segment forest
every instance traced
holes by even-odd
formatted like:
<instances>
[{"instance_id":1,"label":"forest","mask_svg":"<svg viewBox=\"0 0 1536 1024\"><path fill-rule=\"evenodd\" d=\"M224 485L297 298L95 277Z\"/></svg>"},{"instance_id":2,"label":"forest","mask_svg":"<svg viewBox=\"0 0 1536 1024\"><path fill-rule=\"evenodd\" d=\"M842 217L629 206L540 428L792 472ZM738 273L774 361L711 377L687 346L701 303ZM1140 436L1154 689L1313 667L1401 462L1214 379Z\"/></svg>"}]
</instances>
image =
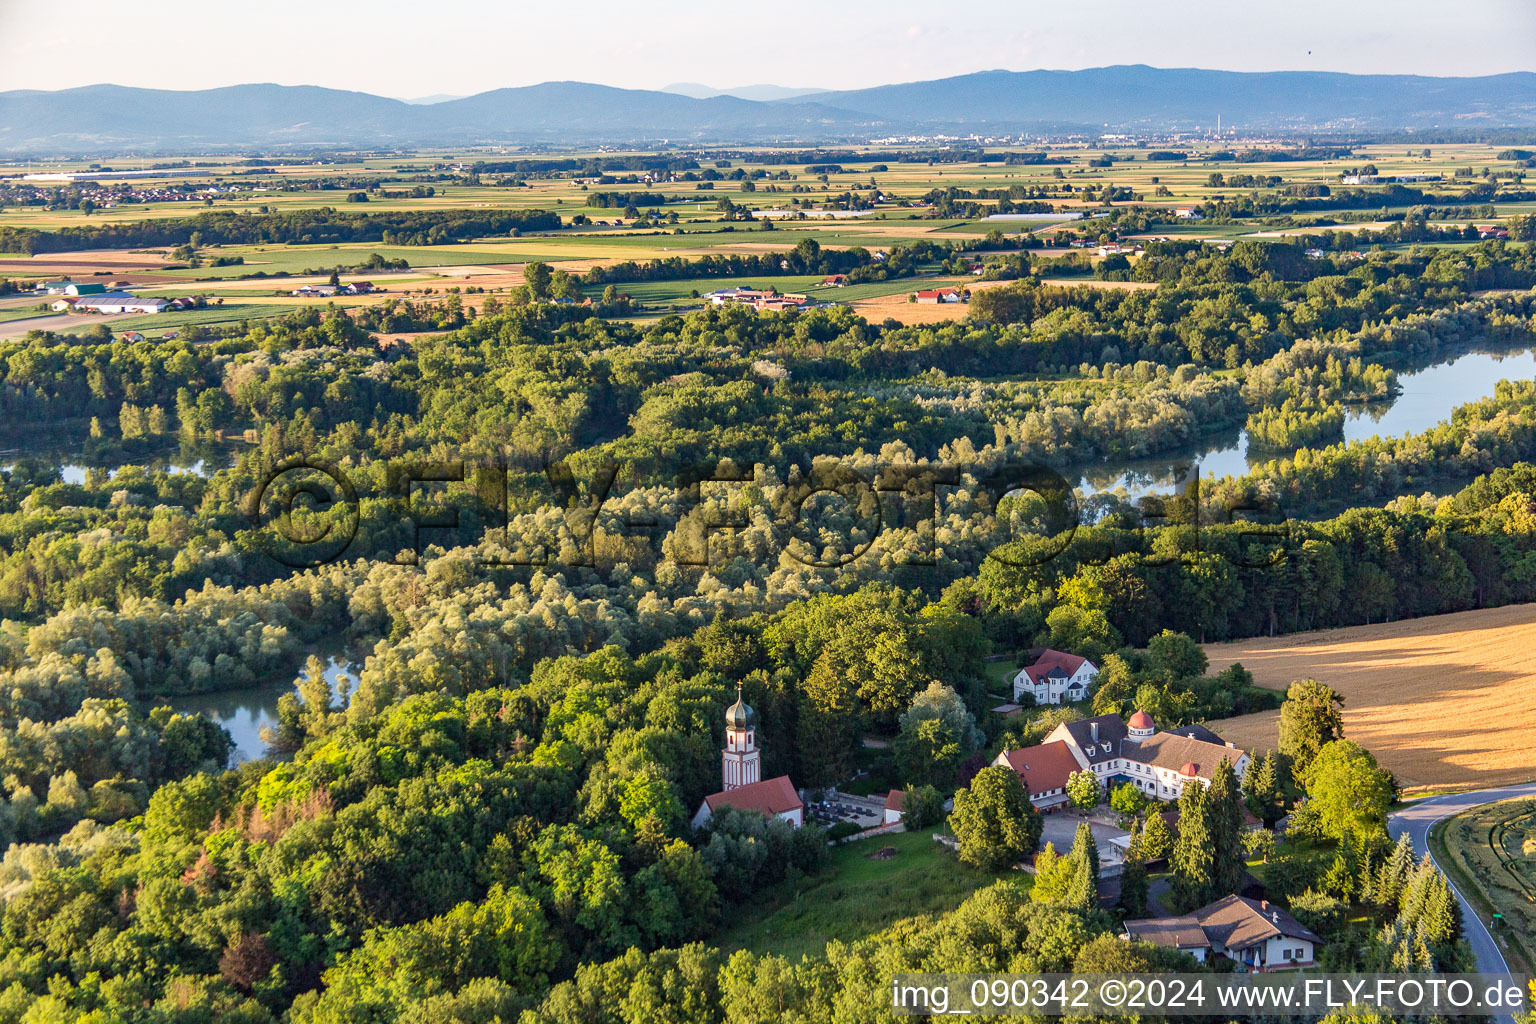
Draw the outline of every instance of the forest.
<instances>
[{"instance_id":1,"label":"forest","mask_svg":"<svg viewBox=\"0 0 1536 1024\"><path fill-rule=\"evenodd\" d=\"M1399 374L1475 348L1509 352L1534 343L1530 291L1533 247L1491 242L1467 249L1386 251L1364 261L1312 260L1282 244L1148 246L1146 291L1053 287L1032 274L979 294L971 321L920 326L868 322L841 308L772 315L728 307L635 321L523 292L476 315L455 297L352 313L332 307L154 343L36 333L0 344L0 411L8 422L80 439L92 467L68 482L56 461L22 456L0 474L0 1021L725 1021L880 1019L892 970L1196 970L1186 956L1117 939L1124 906L1101 908L1086 845L1047 851L1013 773L986 767L1003 746L1034 742L1080 709L997 718L988 661L1044 645L1091 655L1104 666L1092 713L1150 709L1167 726L1209 722L1281 703L1238 666L1210 675L1200 643L1536 600L1536 388L1507 380L1416 437L1339 442L1338 411L1395 397ZM1247 777L1190 788L1177 843L1135 807L1136 862L1166 865L1179 903L1195 907L1231 884L1208 853L1265 857L1269 888L1330 942L1330 969L1452 969L1469 961L1443 878L1384 837L1396 781L1344 735L1334 696L1314 682L1285 695L1279 749ZM828 870L840 835L729 812L694 830L692 812L718 785L724 709L738 688L757 711L765 777L788 773L802 786L907 787L929 811L953 792L959 858L997 876L947 913L914 917L799 960L724 945L725 924ZM1161 497L1021 488L1103 460L1165 454L1245 424L1275 449L1255 470ZM267 757L229 768L230 736L203 716L172 713L166 699L292 677ZM284 536L261 503L297 457L311 465L285 487L343 475L352 494L290 511ZM199 232L354 231L349 215L202 223ZM1243 809L1268 823L1294 809L1293 831L1267 852L1241 848ZM314 652L325 641L363 652L356 678L329 679ZM811 274L858 258L805 248L778 257ZM381 349L371 334L390 320L443 332ZM208 460L203 472L170 472L147 457L167 449ZM1000 871L1039 852L1031 884ZM322 553L293 536L344 537ZM391 231L458 230L404 220Z\"/></svg>"},{"instance_id":2,"label":"forest","mask_svg":"<svg viewBox=\"0 0 1536 1024\"><path fill-rule=\"evenodd\" d=\"M155 246L195 244L331 244L345 242L380 242L404 245L437 245L474 237L559 227L559 215L533 210L500 210L476 214L438 210L372 214L344 213L329 208L286 212L246 213L219 211L133 223L114 223L44 230L10 226L0 227L0 252L35 254L91 249L126 249Z\"/></svg>"}]
</instances>

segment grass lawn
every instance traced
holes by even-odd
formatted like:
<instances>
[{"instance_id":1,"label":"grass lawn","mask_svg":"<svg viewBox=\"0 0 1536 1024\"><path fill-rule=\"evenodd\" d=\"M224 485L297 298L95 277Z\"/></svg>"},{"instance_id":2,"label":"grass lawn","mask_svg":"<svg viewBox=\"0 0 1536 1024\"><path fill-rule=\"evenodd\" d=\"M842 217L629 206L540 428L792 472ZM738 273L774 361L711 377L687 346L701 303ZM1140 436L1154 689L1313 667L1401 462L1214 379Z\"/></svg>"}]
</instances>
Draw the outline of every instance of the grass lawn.
<instances>
[{"instance_id":1,"label":"grass lawn","mask_svg":"<svg viewBox=\"0 0 1536 1024\"><path fill-rule=\"evenodd\" d=\"M1009 658L1005 660L986 663L985 670L989 693L1012 693L1012 678L1019 673L1019 666L1015 664L1015 659Z\"/></svg>"},{"instance_id":2,"label":"grass lawn","mask_svg":"<svg viewBox=\"0 0 1536 1024\"><path fill-rule=\"evenodd\" d=\"M88 316L67 318L67 322L45 325L58 334L80 334L99 324L103 324L117 334L132 330L143 331L154 329L163 330L193 324L205 325L230 323L246 320L264 320L286 315L299 307L271 303L267 304L232 304L158 314L148 314L104 320Z\"/></svg>"},{"instance_id":3,"label":"grass lawn","mask_svg":"<svg viewBox=\"0 0 1536 1024\"><path fill-rule=\"evenodd\" d=\"M1524 850L1525 841L1536 837L1536 800L1521 798L1473 808L1433 826L1428 841L1437 862L1460 889L1500 943L1512 968L1530 974L1536 967L1536 914L1531 893L1536 892L1536 863ZM1502 915L1498 920L1491 920L1494 913Z\"/></svg>"},{"instance_id":4,"label":"grass lawn","mask_svg":"<svg viewBox=\"0 0 1536 1024\"><path fill-rule=\"evenodd\" d=\"M64 315L53 313L47 309L39 310L34 306L0 309L0 324L12 321L43 317L60 316Z\"/></svg>"},{"instance_id":5,"label":"grass lawn","mask_svg":"<svg viewBox=\"0 0 1536 1024\"><path fill-rule=\"evenodd\" d=\"M1032 878L1023 872L990 873L962 865L951 851L931 839L932 829L879 837L834 847L828 868L821 874L764 894L745 906L747 917L721 934L718 944L727 953L740 949L782 955L792 960L821 951L829 940L851 941L866 937L910 916L951 912L974 891L1005 876L1027 886ZM889 860L871 860L868 855L887 846L899 851Z\"/></svg>"},{"instance_id":6,"label":"grass lawn","mask_svg":"<svg viewBox=\"0 0 1536 1024\"><path fill-rule=\"evenodd\" d=\"M672 281L651 281L615 283L616 290L644 304L675 303L696 304L702 300L692 298L690 293L696 289L701 296L715 290L743 286L762 288L772 287L783 293L798 293L823 302L841 302L903 293L934 285L930 282L914 277L840 287L821 287L824 275L771 276L687 279ZM586 286L588 294L600 291L601 286Z\"/></svg>"}]
</instances>

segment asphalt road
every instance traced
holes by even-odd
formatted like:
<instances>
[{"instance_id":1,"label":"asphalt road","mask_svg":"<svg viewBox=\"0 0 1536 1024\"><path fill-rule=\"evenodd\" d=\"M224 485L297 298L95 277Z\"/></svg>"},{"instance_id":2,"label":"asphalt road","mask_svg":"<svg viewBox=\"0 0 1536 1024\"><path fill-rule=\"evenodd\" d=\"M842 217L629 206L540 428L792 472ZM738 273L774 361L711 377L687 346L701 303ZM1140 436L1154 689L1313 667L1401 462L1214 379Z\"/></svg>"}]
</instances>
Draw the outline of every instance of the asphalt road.
<instances>
[{"instance_id":1,"label":"asphalt road","mask_svg":"<svg viewBox=\"0 0 1536 1024\"><path fill-rule=\"evenodd\" d=\"M1449 795L1424 799L1390 815L1387 826L1394 841L1405 831L1409 834L1416 853L1421 856L1428 850L1427 839L1430 827L1439 820L1480 805L1517 797L1536 796L1536 785L1528 784ZM1453 880L1449 879L1461 905L1467 938L1476 956L1479 973L1507 973L1509 969L1501 950L1483 922ZM1512 1024L1513 1017L1502 1015L1495 1018L1503 1024Z\"/></svg>"}]
</instances>

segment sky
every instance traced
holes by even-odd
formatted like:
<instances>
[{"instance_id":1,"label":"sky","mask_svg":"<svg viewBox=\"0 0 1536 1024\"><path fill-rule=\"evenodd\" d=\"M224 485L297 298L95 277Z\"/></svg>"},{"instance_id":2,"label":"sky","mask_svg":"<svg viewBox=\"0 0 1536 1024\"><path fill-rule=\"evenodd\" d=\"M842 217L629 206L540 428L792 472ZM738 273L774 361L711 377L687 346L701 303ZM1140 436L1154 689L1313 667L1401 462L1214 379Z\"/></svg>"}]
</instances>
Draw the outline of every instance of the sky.
<instances>
[{"instance_id":1,"label":"sky","mask_svg":"<svg viewBox=\"0 0 1536 1024\"><path fill-rule=\"evenodd\" d=\"M989 70L1073 69L1122 64L1250 70L1319 70L1464 76L1536 69L1536 3L1528 0L1293 0L1277 5L1228 0L977 0L954 5L894 0L863 4L787 0L741 8L706 0L523 2L519 0L371 0L365 3L277 0L243 4L152 0L126 6L118 0L71 0L66 9L33 0L0 0L0 89L57 89L104 82L157 88L194 89L254 82L320 85L402 98L464 94L553 80L579 80L631 88L661 88L676 82L701 82L720 89L766 83L794 87L855 88Z\"/></svg>"}]
</instances>

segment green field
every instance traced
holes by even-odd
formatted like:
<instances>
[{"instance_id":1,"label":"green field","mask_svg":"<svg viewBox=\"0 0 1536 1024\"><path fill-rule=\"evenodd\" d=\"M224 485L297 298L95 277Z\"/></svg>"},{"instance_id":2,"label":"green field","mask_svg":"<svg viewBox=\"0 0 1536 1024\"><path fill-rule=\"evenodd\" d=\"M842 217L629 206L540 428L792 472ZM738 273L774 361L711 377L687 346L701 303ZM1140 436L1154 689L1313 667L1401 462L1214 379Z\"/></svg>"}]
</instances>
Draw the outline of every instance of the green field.
<instances>
[{"instance_id":1,"label":"green field","mask_svg":"<svg viewBox=\"0 0 1536 1024\"><path fill-rule=\"evenodd\" d=\"M962 865L947 848L931 840L932 830L883 836L844 844L833 849L830 863L823 873L752 901L743 920L721 933L719 947L728 952L740 949L780 955L796 961L803 954L819 953L829 940L852 941L869 936L906 917L950 912L975 890L1006 877L1028 886L1031 877L1018 871L999 875ZM873 860L868 855L883 848L894 848L898 853L889 860Z\"/></svg>"},{"instance_id":2,"label":"green field","mask_svg":"<svg viewBox=\"0 0 1536 1024\"><path fill-rule=\"evenodd\" d=\"M43 317L59 316L63 314L56 314L45 308L41 311L31 305L24 307L16 307L4 309L0 309L0 323L4 323L19 320Z\"/></svg>"},{"instance_id":3,"label":"green field","mask_svg":"<svg viewBox=\"0 0 1536 1024\"><path fill-rule=\"evenodd\" d=\"M95 266L80 257L9 258L0 275L63 274L157 275L140 283L152 294L178 294L172 281L218 283L260 273L288 275L366 262L370 255L409 262L413 272L397 278L401 286L441 288L449 282L435 268L571 261L581 268L596 262L690 259L711 254L786 251L807 238L826 246L884 250L923 239L960 247L997 229L1023 243L1078 228L1075 222L1045 221L1024 212L1000 222L985 219L1003 193L1025 202L1047 201L1057 212L1101 212L1104 186L1130 191L1114 208L1130 206L1154 215L1178 205L1282 196L1291 191L1334 194L1387 187L1343 185L1341 174L1372 163L1380 174L1438 174L1440 180L1415 186L1437 195L1452 224L1504 220L1536 209L1536 201L1501 202L1490 212L1475 204L1443 206L1488 182L1523 189L1527 169L1494 144L1457 144L1422 149L1399 144L1358 146L1344 159L1235 160L1225 150L1241 144L1190 141L1187 159L1151 161L1145 148L1054 149L1047 163L1004 163L1002 146L990 161L941 163L906 158L899 148L869 146L839 157L842 172L813 173L805 166L734 153L719 161L702 151L692 172L759 175L751 192L737 180L647 182L626 171L597 182L574 171L522 174L490 171L478 178L453 166L502 156L471 151L390 156L339 155L332 160L265 167L255 173L237 161L202 160L190 181L244 189L211 201L124 202L91 211L12 202L0 210L0 226L46 229L157 220L221 211L289 213L326 207L350 214L545 210L560 214L566 227L517 237L466 238L441 246L237 244L203 246L201 257L242 256L244 265L164 270L171 248L138 250L128 262L119 253ZM1347 230L1408 212L1399 200L1358 210L1331 206L1325 196L1315 206L1288 215L1194 221L1159 219L1129 236L1198 239L1285 238L1323 223ZM829 301L849 302L901 293L915 281L819 290L812 276L619 283L620 289L651 308L690 304L691 294L739 282L802 291ZM796 208L825 213L850 193L866 200L876 189L882 195L876 207L857 218L774 219L771 231L755 220L726 220L722 201L755 213ZM675 223L638 227L622 207L592 205L600 194L675 218ZM377 185L367 203L350 203L337 178L364 175ZM41 169L80 170L77 162L39 164ZM430 185L433 196L408 196L417 185ZM577 215L607 224L571 225ZM966 194L992 189L986 198Z\"/></svg>"}]
</instances>

